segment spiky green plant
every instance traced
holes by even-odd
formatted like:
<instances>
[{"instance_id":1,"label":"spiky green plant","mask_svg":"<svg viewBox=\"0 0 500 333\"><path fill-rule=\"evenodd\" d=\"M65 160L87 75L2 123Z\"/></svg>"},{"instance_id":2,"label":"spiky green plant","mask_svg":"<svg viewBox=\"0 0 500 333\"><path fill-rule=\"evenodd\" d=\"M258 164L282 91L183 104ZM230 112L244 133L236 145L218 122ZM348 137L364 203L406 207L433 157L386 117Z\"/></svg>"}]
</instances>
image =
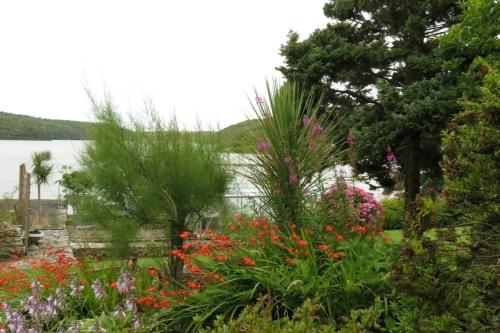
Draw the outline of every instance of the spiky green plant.
<instances>
[{"instance_id":1,"label":"spiky green plant","mask_svg":"<svg viewBox=\"0 0 500 333\"><path fill-rule=\"evenodd\" d=\"M306 94L298 85L290 83L280 86L275 82L271 84L267 82L267 98L257 95L252 107L257 117L262 134L253 145L254 151L249 157L250 169L244 174L260 191L264 197L266 210L276 221L287 224L291 223L300 224L300 217L305 207L304 195L318 190L323 180L323 171L327 168L332 167L339 161L342 152L335 117L324 112L320 117L321 97L318 101L312 93Z\"/></svg>"},{"instance_id":2,"label":"spiky green plant","mask_svg":"<svg viewBox=\"0 0 500 333\"><path fill-rule=\"evenodd\" d=\"M49 178L53 170L53 166L49 163L52 157L51 152L49 151L43 151L39 152L34 152L31 156L31 163L32 165L31 170L34 180L37 185L38 203L38 223L41 223L42 212L41 193L41 185L48 184Z\"/></svg>"}]
</instances>

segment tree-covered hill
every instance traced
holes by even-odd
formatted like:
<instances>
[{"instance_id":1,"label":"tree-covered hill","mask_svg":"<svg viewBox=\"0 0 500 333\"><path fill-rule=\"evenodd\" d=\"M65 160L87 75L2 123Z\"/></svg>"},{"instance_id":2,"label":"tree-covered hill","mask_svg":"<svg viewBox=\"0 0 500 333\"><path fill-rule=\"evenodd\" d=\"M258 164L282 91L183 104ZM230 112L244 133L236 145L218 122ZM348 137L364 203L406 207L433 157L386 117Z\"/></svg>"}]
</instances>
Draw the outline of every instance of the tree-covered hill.
<instances>
[{"instance_id":1,"label":"tree-covered hill","mask_svg":"<svg viewBox=\"0 0 500 333\"><path fill-rule=\"evenodd\" d=\"M40 118L3 112L0 112L0 140L83 140L87 138L87 131L92 123L86 122L63 120L56 120Z\"/></svg>"},{"instance_id":2,"label":"tree-covered hill","mask_svg":"<svg viewBox=\"0 0 500 333\"><path fill-rule=\"evenodd\" d=\"M257 132L259 127L258 121L255 119L251 119L226 127L219 132L222 134L224 140L224 144L229 151L239 153L245 153L250 151L250 145L256 144L254 138L258 136Z\"/></svg>"},{"instance_id":3,"label":"tree-covered hill","mask_svg":"<svg viewBox=\"0 0 500 333\"><path fill-rule=\"evenodd\" d=\"M47 119L15 114L4 112L0 112L0 140L83 140L87 139L87 132L93 123L76 121ZM226 127L220 131L224 138L224 143L228 150L232 152L247 152L249 149L248 145L252 143L255 136L258 125L256 120L248 120Z\"/></svg>"}]
</instances>

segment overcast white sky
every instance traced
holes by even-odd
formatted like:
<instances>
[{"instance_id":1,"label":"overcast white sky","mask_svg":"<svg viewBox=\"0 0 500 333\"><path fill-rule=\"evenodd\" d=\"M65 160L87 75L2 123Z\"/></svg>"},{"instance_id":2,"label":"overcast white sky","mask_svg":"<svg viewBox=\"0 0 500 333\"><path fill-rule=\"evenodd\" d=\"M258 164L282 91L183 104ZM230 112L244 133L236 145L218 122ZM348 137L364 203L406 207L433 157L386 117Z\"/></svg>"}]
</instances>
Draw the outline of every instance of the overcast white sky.
<instances>
[{"instance_id":1,"label":"overcast white sky","mask_svg":"<svg viewBox=\"0 0 500 333\"><path fill-rule=\"evenodd\" d=\"M88 101L84 89L85 84L98 96L107 89L122 112L140 112L145 99L150 99L163 116L175 110L181 124L194 127L197 118L206 123L223 127L247 119L251 114L246 95L253 95L253 87L262 88L266 78L280 78L280 74L273 69L283 63L278 51L290 29L296 30L304 37L317 28L324 27L327 21L321 10L326 0L199 0L183 1L125 0L45 1L0 0L0 111L57 119L91 120Z\"/></svg>"}]
</instances>

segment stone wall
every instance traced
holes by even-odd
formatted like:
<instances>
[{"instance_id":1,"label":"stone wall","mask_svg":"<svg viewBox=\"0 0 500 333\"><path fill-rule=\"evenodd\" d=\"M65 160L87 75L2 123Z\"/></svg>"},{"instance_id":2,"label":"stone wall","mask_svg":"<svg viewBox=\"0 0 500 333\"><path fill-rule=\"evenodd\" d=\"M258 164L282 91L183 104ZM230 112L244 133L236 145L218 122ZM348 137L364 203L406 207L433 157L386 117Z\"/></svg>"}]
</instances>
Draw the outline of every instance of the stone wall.
<instances>
[{"instance_id":1,"label":"stone wall","mask_svg":"<svg viewBox=\"0 0 500 333\"><path fill-rule=\"evenodd\" d=\"M24 247L22 242L21 233L21 228L18 226L13 226L3 222L0 225L0 260L11 259L15 256L23 256L24 252Z\"/></svg>"}]
</instances>

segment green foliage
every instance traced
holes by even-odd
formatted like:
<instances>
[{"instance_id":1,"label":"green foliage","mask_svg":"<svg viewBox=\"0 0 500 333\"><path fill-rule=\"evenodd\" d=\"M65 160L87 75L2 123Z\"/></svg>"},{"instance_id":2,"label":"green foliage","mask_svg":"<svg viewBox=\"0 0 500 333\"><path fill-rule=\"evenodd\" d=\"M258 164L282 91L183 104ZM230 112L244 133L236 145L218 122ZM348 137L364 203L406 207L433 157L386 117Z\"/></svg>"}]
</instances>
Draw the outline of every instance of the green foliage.
<instances>
[{"instance_id":1,"label":"green foliage","mask_svg":"<svg viewBox=\"0 0 500 333\"><path fill-rule=\"evenodd\" d=\"M39 185L48 183L48 179L53 170L53 166L49 163L52 157L50 151L43 151L41 152L34 152L31 156L31 162L32 166L31 169L31 173L33 177L34 182Z\"/></svg>"},{"instance_id":2,"label":"green foliage","mask_svg":"<svg viewBox=\"0 0 500 333\"><path fill-rule=\"evenodd\" d=\"M261 96L256 96L256 102L252 106L258 118L259 129L262 136L254 138L252 155L248 156L252 165L246 176L260 191L268 201L266 206L270 215L281 223L300 223L300 216L304 211L304 193L317 191L322 179L322 171L326 168L334 166L340 155L336 123L319 114L320 102L315 102L311 93L307 94L295 84L286 84L280 87L275 82L272 86L267 82L267 101Z\"/></svg>"},{"instance_id":3,"label":"green foliage","mask_svg":"<svg viewBox=\"0 0 500 333\"><path fill-rule=\"evenodd\" d=\"M65 202L73 206L74 211L77 212L81 202L88 193L92 187L92 181L89 174L84 172L80 170L76 170L72 171L63 173L61 180L59 182L63 189Z\"/></svg>"},{"instance_id":4,"label":"green foliage","mask_svg":"<svg viewBox=\"0 0 500 333\"><path fill-rule=\"evenodd\" d=\"M91 123L75 121L46 119L8 113L4 112L0 112L0 140L82 140L87 139L87 131L91 125Z\"/></svg>"},{"instance_id":5,"label":"green foliage","mask_svg":"<svg viewBox=\"0 0 500 333\"><path fill-rule=\"evenodd\" d=\"M382 223L383 228L387 230L395 230L403 228L404 214L404 203L402 199L398 198L393 198L391 199L383 199L381 202L383 206L383 213L384 219Z\"/></svg>"},{"instance_id":6,"label":"green foliage","mask_svg":"<svg viewBox=\"0 0 500 333\"><path fill-rule=\"evenodd\" d=\"M252 152L255 144L252 140L253 138L261 136L259 124L257 120L251 119L227 127L219 131L219 133L223 139L224 145L229 152L240 153L247 153Z\"/></svg>"},{"instance_id":7,"label":"green foliage","mask_svg":"<svg viewBox=\"0 0 500 333\"><path fill-rule=\"evenodd\" d=\"M456 78L449 72L442 70L443 56L438 48L437 37L456 20L459 9L457 0L436 1L431 0L379 1L331 0L324 7L325 15L333 21L325 28L317 30L301 42L297 33L291 32L287 42L280 50L287 66L278 68L288 79L299 82L319 93L324 93L323 105L336 108L349 115L345 126L350 128L356 140L357 160L356 168L377 179L382 186L391 187L395 185L386 155L389 146L402 170L406 203L414 210L414 202L420 189L420 175L422 171L430 178L440 178L441 139L440 135L450 117L458 111L457 98L461 95L456 88Z\"/></svg>"},{"instance_id":8,"label":"green foliage","mask_svg":"<svg viewBox=\"0 0 500 333\"><path fill-rule=\"evenodd\" d=\"M197 275L218 276L225 278L223 282L217 282L206 285L198 292L192 294L183 304L176 304L161 315L161 321L167 328L183 332L210 325L218 315L226 320L233 318L249 304L256 302L261 295L270 295L272 299L272 318L281 318L291 314L291 310L300 306L308 299L316 299L321 306L321 317L324 322L334 322L349 314L352 309L362 309L370 307L373 303L376 295L382 295L390 292L385 277L389 270L390 249L381 242L355 233L348 236L344 240L320 222L310 223L307 228L297 229L292 233L284 232L269 233L277 226L273 223L267 223L265 219L245 221L239 221L238 226L228 225L228 233L214 239L227 244L238 244L225 253L227 260L221 261L216 258L221 252L213 252L211 256L205 254L211 245L205 243L207 247L204 251L186 259L188 271L195 266L202 270ZM245 258L253 260L246 264ZM196 324L191 320L196 317Z\"/></svg>"},{"instance_id":9,"label":"green foliage","mask_svg":"<svg viewBox=\"0 0 500 333\"><path fill-rule=\"evenodd\" d=\"M112 230L125 249L130 242L136 228L143 225L161 225L165 228L173 249L182 246L182 239L178 235L188 228L187 219L190 215L197 214L209 207L220 204L228 184L229 178L221 152L222 148L215 133L190 133L180 131L174 117L167 125L163 124L154 111L148 110L147 123L132 119L128 125L114 110L110 101L106 100L102 105L94 101L96 122L92 134L92 141L86 147L82 157L83 171L89 176L93 186L86 199L81 206L79 214L80 219L92 223L99 222ZM183 268L176 265L174 275L179 274L178 270Z\"/></svg>"}]
</instances>

